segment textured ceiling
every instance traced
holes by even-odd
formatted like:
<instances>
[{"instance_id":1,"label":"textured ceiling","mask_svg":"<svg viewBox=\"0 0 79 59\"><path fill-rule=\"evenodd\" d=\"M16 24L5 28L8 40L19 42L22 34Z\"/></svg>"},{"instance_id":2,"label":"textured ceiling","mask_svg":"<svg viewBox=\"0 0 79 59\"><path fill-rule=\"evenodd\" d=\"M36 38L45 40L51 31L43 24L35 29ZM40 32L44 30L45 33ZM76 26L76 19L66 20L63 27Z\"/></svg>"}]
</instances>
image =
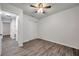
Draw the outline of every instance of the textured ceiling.
<instances>
[{"instance_id":1,"label":"textured ceiling","mask_svg":"<svg viewBox=\"0 0 79 59\"><path fill-rule=\"evenodd\" d=\"M13 5L22 9L23 9L24 13L25 14L36 18L39 19L43 18L56 13L59 12L63 11L70 8L74 7L79 5L78 3L50 3L48 4L52 6L52 8L48 9L47 9L45 14L40 14L33 12L35 11L34 8L33 8L29 6L33 3L13 3L10 5Z\"/></svg>"}]
</instances>

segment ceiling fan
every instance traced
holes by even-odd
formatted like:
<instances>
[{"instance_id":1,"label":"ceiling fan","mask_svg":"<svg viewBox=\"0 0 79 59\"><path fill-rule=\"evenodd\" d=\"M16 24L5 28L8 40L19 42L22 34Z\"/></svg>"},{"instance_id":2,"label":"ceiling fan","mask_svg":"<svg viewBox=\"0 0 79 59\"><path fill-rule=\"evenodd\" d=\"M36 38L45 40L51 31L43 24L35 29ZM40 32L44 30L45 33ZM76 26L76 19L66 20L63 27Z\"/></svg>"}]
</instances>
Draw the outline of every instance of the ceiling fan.
<instances>
[{"instance_id":1,"label":"ceiling fan","mask_svg":"<svg viewBox=\"0 0 79 59\"><path fill-rule=\"evenodd\" d=\"M51 8L51 6L45 3L36 3L38 4L33 4L29 6L32 7L36 9L35 13L45 13L45 9L47 9Z\"/></svg>"}]
</instances>

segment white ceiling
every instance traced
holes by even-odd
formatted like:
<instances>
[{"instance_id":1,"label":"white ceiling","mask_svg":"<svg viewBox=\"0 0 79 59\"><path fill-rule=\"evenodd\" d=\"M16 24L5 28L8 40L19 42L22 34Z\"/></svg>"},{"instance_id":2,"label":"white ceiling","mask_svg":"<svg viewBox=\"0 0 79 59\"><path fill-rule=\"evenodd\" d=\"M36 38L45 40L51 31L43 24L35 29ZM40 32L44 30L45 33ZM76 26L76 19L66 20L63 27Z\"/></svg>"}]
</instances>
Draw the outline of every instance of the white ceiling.
<instances>
[{"instance_id":1,"label":"white ceiling","mask_svg":"<svg viewBox=\"0 0 79 59\"><path fill-rule=\"evenodd\" d=\"M45 14L40 14L33 12L35 11L34 8L33 8L29 6L33 3L13 3L11 4L10 2L10 4L20 8L23 9L24 13L25 14L36 18L39 19L43 18L55 13L60 12L65 10L79 5L78 3L50 3L48 4L52 6L52 8L48 9L47 9Z\"/></svg>"},{"instance_id":2,"label":"white ceiling","mask_svg":"<svg viewBox=\"0 0 79 59\"><path fill-rule=\"evenodd\" d=\"M1 18L2 22L9 23L14 19L16 19L16 16L13 15L6 12L7 13L3 12L2 11Z\"/></svg>"},{"instance_id":3,"label":"white ceiling","mask_svg":"<svg viewBox=\"0 0 79 59\"><path fill-rule=\"evenodd\" d=\"M3 15L1 17L2 22L6 23L10 23L12 20L13 19L9 16Z\"/></svg>"}]
</instances>

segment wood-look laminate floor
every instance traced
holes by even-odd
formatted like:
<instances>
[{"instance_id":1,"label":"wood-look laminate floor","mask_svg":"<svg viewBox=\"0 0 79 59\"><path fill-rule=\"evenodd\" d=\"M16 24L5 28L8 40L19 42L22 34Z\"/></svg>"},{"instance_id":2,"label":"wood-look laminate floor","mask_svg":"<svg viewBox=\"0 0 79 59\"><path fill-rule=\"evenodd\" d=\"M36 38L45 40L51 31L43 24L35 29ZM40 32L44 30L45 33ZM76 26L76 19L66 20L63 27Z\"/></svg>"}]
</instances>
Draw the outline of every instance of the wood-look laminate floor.
<instances>
[{"instance_id":1,"label":"wood-look laminate floor","mask_svg":"<svg viewBox=\"0 0 79 59\"><path fill-rule=\"evenodd\" d=\"M2 56L73 56L78 55L79 57L79 51L75 49L67 47L62 45L47 41L40 39L35 39L28 42L24 43L24 46L22 47L18 47L18 45L16 41L11 39L12 38L6 37L3 38L2 49Z\"/></svg>"}]
</instances>

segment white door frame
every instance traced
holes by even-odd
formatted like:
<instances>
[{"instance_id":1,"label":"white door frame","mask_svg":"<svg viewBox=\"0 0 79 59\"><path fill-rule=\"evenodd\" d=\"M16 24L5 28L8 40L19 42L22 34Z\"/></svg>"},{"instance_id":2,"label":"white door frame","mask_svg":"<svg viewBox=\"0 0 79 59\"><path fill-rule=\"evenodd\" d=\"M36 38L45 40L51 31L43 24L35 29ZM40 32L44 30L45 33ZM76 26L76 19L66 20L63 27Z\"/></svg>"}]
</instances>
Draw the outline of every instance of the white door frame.
<instances>
[{"instance_id":1,"label":"white door frame","mask_svg":"<svg viewBox=\"0 0 79 59\"><path fill-rule=\"evenodd\" d=\"M16 22L16 29L17 27L16 36L16 41L18 41L18 24L19 16L16 15L16 14L5 11L1 11L12 15L15 15L16 19L15 18ZM2 35L3 33L3 27L2 28ZM3 23L1 24L3 25ZM11 28L10 29L11 31Z\"/></svg>"}]
</instances>

